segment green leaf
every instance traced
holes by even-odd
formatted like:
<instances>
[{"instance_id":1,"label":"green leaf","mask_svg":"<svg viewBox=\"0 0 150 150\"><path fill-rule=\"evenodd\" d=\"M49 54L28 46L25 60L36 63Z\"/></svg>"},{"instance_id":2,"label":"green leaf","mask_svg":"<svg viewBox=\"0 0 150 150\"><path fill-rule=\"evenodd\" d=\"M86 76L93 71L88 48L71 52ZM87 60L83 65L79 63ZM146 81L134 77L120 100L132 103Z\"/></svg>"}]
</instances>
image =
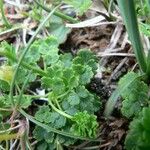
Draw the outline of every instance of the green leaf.
<instances>
[{"instance_id":1,"label":"green leaf","mask_svg":"<svg viewBox=\"0 0 150 150\"><path fill-rule=\"evenodd\" d=\"M65 85L62 79L60 78L56 78L58 77L51 79L52 78L43 77L42 80L42 85L47 88L50 88L52 90L55 95L60 95L64 93L65 91Z\"/></svg>"},{"instance_id":2,"label":"green leaf","mask_svg":"<svg viewBox=\"0 0 150 150\"><path fill-rule=\"evenodd\" d=\"M77 140L76 139L65 136L60 135L58 133L57 137L57 140L62 144L66 146L69 146L74 144ZM69 132L69 130L66 130L66 132Z\"/></svg>"},{"instance_id":3,"label":"green leaf","mask_svg":"<svg viewBox=\"0 0 150 150\"><path fill-rule=\"evenodd\" d=\"M71 67L72 63L73 56L69 53L64 53L66 54L60 55L60 60L63 64L65 68L67 68Z\"/></svg>"},{"instance_id":4,"label":"green leaf","mask_svg":"<svg viewBox=\"0 0 150 150\"><path fill-rule=\"evenodd\" d=\"M65 91L65 85L62 79L58 78L54 78L52 82L52 87L51 87L54 93L58 95L63 94Z\"/></svg>"},{"instance_id":5,"label":"green leaf","mask_svg":"<svg viewBox=\"0 0 150 150\"><path fill-rule=\"evenodd\" d=\"M21 102L21 108L27 108L31 105L32 99L30 96L24 96L23 94Z\"/></svg>"},{"instance_id":6,"label":"green leaf","mask_svg":"<svg viewBox=\"0 0 150 150\"><path fill-rule=\"evenodd\" d=\"M35 116L36 120L40 121L41 122L46 122L46 123L51 122L49 120L51 119L50 116L51 115L49 106L41 106L39 110L36 112ZM49 121L47 121L47 120L48 120Z\"/></svg>"},{"instance_id":7,"label":"green leaf","mask_svg":"<svg viewBox=\"0 0 150 150\"><path fill-rule=\"evenodd\" d=\"M35 137L38 141L47 140L46 142L48 143L52 143L54 139L54 133L50 132L48 132L44 129L38 126L36 126L33 132L34 136L34 139Z\"/></svg>"},{"instance_id":8,"label":"green leaf","mask_svg":"<svg viewBox=\"0 0 150 150\"><path fill-rule=\"evenodd\" d=\"M73 63L76 64L81 64L81 65L85 64L90 66L91 67L94 65L90 64L92 63L90 62L94 60L96 63L97 59L96 56L93 52L88 49L82 49L78 51L77 56L73 59Z\"/></svg>"},{"instance_id":9,"label":"green leaf","mask_svg":"<svg viewBox=\"0 0 150 150\"><path fill-rule=\"evenodd\" d=\"M143 111L143 115L142 124L145 130L147 130L149 133L150 135L150 125L149 127L150 123L150 117L149 119L150 115L150 108L144 108ZM149 138L149 140L150 140L150 139Z\"/></svg>"},{"instance_id":10,"label":"green leaf","mask_svg":"<svg viewBox=\"0 0 150 150\"><path fill-rule=\"evenodd\" d=\"M146 64L146 58L145 54L143 50L143 44L142 44L139 32L137 18L135 8L135 4L134 0L118 0L117 3L118 1L118 6L119 6L122 17L129 35L129 37L131 41L136 58L140 67L143 72L146 72L147 67Z\"/></svg>"},{"instance_id":11,"label":"green leaf","mask_svg":"<svg viewBox=\"0 0 150 150\"><path fill-rule=\"evenodd\" d=\"M54 150L55 146L54 145L54 138L55 140L54 133L52 132L48 132L44 129L38 126L36 126L33 132L34 138L38 141L37 148L37 149L42 150L40 149L45 149L46 150L48 147L48 150Z\"/></svg>"},{"instance_id":12,"label":"green leaf","mask_svg":"<svg viewBox=\"0 0 150 150\"><path fill-rule=\"evenodd\" d=\"M11 45L6 42L7 41L2 41L0 44L0 51L5 52L10 56L14 57L15 59L16 57L15 48L11 43ZM13 64L14 63L13 60L6 58L8 63L9 64Z\"/></svg>"},{"instance_id":13,"label":"green leaf","mask_svg":"<svg viewBox=\"0 0 150 150\"><path fill-rule=\"evenodd\" d=\"M74 7L76 11L77 11L79 15L83 15L83 13L87 11L91 5L92 3L92 1L90 0L64 0L64 2Z\"/></svg>"},{"instance_id":14,"label":"green leaf","mask_svg":"<svg viewBox=\"0 0 150 150\"><path fill-rule=\"evenodd\" d=\"M150 25L149 24L145 24L141 22L140 21L139 29L143 34L149 37L150 37Z\"/></svg>"},{"instance_id":15,"label":"green leaf","mask_svg":"<svg viewBox=\"0 0 150 150\"><path fill-rule=\"evenodd\" d=\"M4 92L8 92L10 89L10 84L7 82L3 80L0 80L0 90Z\"/></svg>"},{"instance_id":16,"label":"green leaf","mask_svg":"<svg viewBox=\"0 0 150 150\"><path fill-rule=\"evenodd\" d=\"M89 95L89 91L83 86L78 86L76 90L77 93L79 97L84 98L88 97Z\"/></svg>"},{"instance_id":17,"label":"green leaf","mask_svg":"<svg viewBox=\"0 0 150 150\"><path fill-rule=\"evenodd\" d=\"M84 71L80 76L79 81L80 79L80 83L81 85L85 85L89 83L90 83L91 79L92 78L94 74L91 67L85 66Z\"/></svg>"},{"instance_id":18,"label":"green leaf","mask_svg":"<svg viewBox=\"0 0 150 150\"><path fill-rule=\"evenodd\" d=\"M59 62L54 65L52 65L52 66L47 68L47 72L49 76L49 78L55 78L56 76L61 78L63 74L63 68L61 64L60 63L62 62Z\"/></svg>"},{"instance_id":19,"label":"green leaf","mask_svg":"<svg viewBox=\"0 0 150 150\"><path fill-rule=\"evenodd\" d=\"M79 77L77 76L72 76L68 82L68 86L70 90L78 86L79 84Z\"/></svg>"},{"instance_id":20,"label":"green leaf","mask_svg":"<svg viewBox=\"0 0 150 150\"><path fill-rule=\"evenodd\" d=\"M58 49L57 49L59 45L59 44L56 37L54 36L50 36L45 39L39 40L39 50L42 55L48 55L50 52L52 56L53 54L54 53L58 53Z\"/></svg>"},{"instance_id":21,"label":"green leaf","mask_svg":"<svg viewBox=\"0 0 150 150\"><path fill-rule=\"evenodd\" d=\"M53 64L57 62L59 58L58 51L59 51L58 49L58 45L59 45L57 41L56 37L52 36L50 36L45 39L41 39L37 41L34 42L31 46L28 53L26 54L25 59L26 61L30 63L34 63L38 61L40 58L41 56L41 54L44 60L47 65Z\"/></svg>"},{"instance_id":22,"label":"green leaf","mask_svg":"<svg viewBox=\"0 0 150 150\"><path fill-rule=\"evenodd\" d=\"M146 76L144 75L139 75L133 72L128 72L128 74L127 74L121 79L120 80L118 88L113 92L106 105L105 111L105 115L108 116L111 114L118 99L122 94L122 96L124 95L128 95L128 90L130 85L131 86L135 81L136 80L141 79L141 78Z\"/></svg>"},{"instance_id":23,"label":"green leaf","mask_svg":"<svg viewBox=\"0 0 150 150\"><path fill-rule=\"evenodd\" d=\"M96 116L94 115L89 115L85 110L84 112L80 112L74 115L73 119L72 120L76 122L72 125L71 130L75 135L79 135L81 136L88 137L93 138L91 137L96 137L98 126L98 124L96 120Z\"/></svg>"},{"instance_id":24,"label":"green leaf","mask_svg":"<svg viewBox=\"0 0 150 150\"><path fill-rule=\"evenodd\" d=\"M137 116L142 109L142 107L147 105L148 101L148 93L149 87L148 89L147 83L146 85L143 81L137 80L136 80L127 88L129 89L127 89L121 94L123 99L122 108L121 107L122 114L128 118L130 117Z\"/></svg>"},{"instance_id":25,"label":"green leaf","mask_svg":"<svg viewBox=\"0 0 150 150\"><path fill-rule=\"evenodd\" d=\"M73 91L73 92L70 93L67 100L68 100L69 104L72 105L78 105L80 103L80 99L77 93Z\"/></svg>"},{"instance_id":26,"label":"green leaf","mask_svg":"<svg viewBox=\"0 0 150 150\"><path fill-rule=\"evenodd\" d=\"M65 111L66 113L73 116L74 115L79 111L78 109L73 106L75 105L70 105L70 103L68 101L64 100L62 102L62 107Z\"/></svg>"},{"instance_id":27,"label":"green leaf","mask_svg":"<svg viewBox=\"0 0 150 150\"><path fill-rule=\"evenodd\" d=\"M35 41L31 46L28 53L25 55L24 61L25 61L31 64L37 62L40 58L40 49L39 49L41 42L37 41ZM22 51L21 52L22 54Z\"/></svg>"},{"instance_id":28,"label":"green leaf","mask_svg":"<svg viewBox=\"0 0 150 150\"><path fill-rule=\"evenodd\" d=\"M53 36L57 37L57 40L59 44L61 44L65 42L67 38L67 35L70 33L71 29L66 27L63 20L59 17L53 15L51 18L49 25L47 28L47 29L51 35L55 35Z\"/></svg>"},{"instance_id":29,"label":"green leaf","mask_svg":"<svg viewBox=\"0 0 150 150\"><path fill-rule=\"evenodd\" d=\"M49 120L52 126L56 128L60 128L65 126L66 122L66 118L65 117L61 115L56 112L52 112L50 116L50 120Z\"/></svg>"},{"instance_id":30,"label":"green leaf","mask_svg":"<svg viewBox=\"0 0 150 150\"><path fill-rule=\"evenodd\" d=\"M147 107L143 108L143 109L138 117L139 118L136 118L131 122L129 127L129 131L125 140L125 149L130 150L149 150L150 148L150 127L149 125L150 121L149 117L150 119L150 107Z\"/></svg>"}]
</instances>

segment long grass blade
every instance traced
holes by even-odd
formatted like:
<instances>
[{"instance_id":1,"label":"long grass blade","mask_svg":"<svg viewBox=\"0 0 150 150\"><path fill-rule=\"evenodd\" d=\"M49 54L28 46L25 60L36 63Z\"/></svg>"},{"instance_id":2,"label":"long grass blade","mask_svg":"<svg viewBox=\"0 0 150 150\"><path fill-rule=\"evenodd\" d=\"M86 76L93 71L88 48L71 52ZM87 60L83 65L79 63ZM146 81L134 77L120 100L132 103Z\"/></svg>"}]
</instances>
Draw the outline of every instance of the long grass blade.
<instances>
[{"instance_id":1,"label":"long grass blade","mask_svg":"<svg viewBox=\"0 0 150 150\"><path fill-rule=\"evenodd\" d=\"M123 18L123 20L125 24L126 28L128 32L129 37L133 47L134 52L136 56L136 58L140 67L143 72L146 72L147 67L146 64L146 57L144 52L142 43L140 37L138 26L137 18L135 9L134 0L116 0L118 1L119 9L120 7L120 12Z\"/></svg>"}]
</instances>

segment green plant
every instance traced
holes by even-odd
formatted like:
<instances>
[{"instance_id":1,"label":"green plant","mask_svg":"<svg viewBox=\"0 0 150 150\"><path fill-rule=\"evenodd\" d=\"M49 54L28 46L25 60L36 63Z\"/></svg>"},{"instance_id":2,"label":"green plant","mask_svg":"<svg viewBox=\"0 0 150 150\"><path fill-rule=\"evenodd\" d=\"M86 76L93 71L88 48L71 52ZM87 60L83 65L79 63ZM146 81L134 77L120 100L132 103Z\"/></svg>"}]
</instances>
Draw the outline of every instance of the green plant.
<instances>
[{"instance_id":1,"label":"green plant","mask_svg":"<svg viewBox=\"0 0 150 150\"><path fill-rule=\"evenodd\" d=\"M144 52L143 47L143 46L139 32L137 19L134 0L118 0L118 3L122 17L126 27L136 58L140 68L140 71L137 73L132 72L128 72L124 77L120 79L117 89L114 92L108 101L107 105L106 106L105 113L107 116L111 113L116 102L119 96L121 96L123 100L121 110L122 114L128 118L133 119L133 120L130 125L129 133L127 135L125 142L125 148L128 150L143 150L150 149L149 140L150 139L148 126L150 119L148 118L149 114L149 89L148 84L149 86L150 72L150 57L150 53L148 49L148 55Z\"/></svg>"},{"instance_id":2,"label":"green plant","mask_svg":"<svg viewBox=\"0 0 150 150\"><path fill-rule=\"evenodd\" d=\"M24 56L24 61L28 61L29 65L34 66L38 68L37 63L42 57L44 65L44 70L45 74L39 74L41 77L41 84L49 92L43 97L48 98L48 106L41 106L39 110L35 113L35 119L42 123L46 124L51 127L65 132L69 132L75 136L91 138L95 138L98 126L94 113L99 109L100 103L97 97L89 92L86 88L85 85L89 83L95 72L97 68L96 58L94 54L88 50L81 50L74 59L70 53L64 54L58 54L58 44L56 38L50 36L49 38L42 40L35 41L31 46L28 53ZM34 132L35 137L39 142L38 147L42 146L44 140L45 147L50 146L56 147L58 143L67 145L72 144L76 141L74 138L71 139L61 135L46 130L36 125ZM13 96L13 103L19 108L28 108L31 104L32 99L35 96L24 94L22 94L20 100L20 95ZM2 80L1 85L4 85L1 89L2 91L9 90L9 88L6 89L4 82L9 83L12 78L12 69L15 64L15 61L10 63L12 67L4 66L3 67L6 71L2 72L1 76L0 76ZM5 96L1 96L1 108L5 110L11 108L11 102L7 95ZM24 79L26 75L27 68L25 66L20 69L24 74L19 74L16 79L18 86L24 83ZM28 80L30 82L34 80L37 74L32 74ZM6 43L2 43L3 47L2 48L6 47L12 48ZM10 55L13 55L13 51L9 51ZM8 59L8 63L9 61L13 61L13 59ZM47 140L48 136L52 136L51 138ZM46 133L42 136L39 136L44 133L42 132ZM8 77L2 74L8 75Z\"/></svg>"},{"instance_id":3,"label":"green plant","mask_svg":"<svg viewBox=\"0 0 150 150\"><path fill-rule=\"evenodd\" d=\"M1 94L0 99L0 144L2 149L11 149L18 143L17 140L20 140L20 149L24 149L27 145L28 150L32 148L29 138L29 129L28 122L24 118L36 124L35 129L30 131L38 141L37 145L35 147L39 149L41 148L49 149L62 148L62 145L69 145L74 143L79 140L91 140L95 141L97 131L99 126L94 113L100 108L100 101L96 95L89 92L86 86L88 84L95 73L97 68L97 60L95 55L89 50L80 50L74 58L70 53L64 54L60 54L58 47L60 43L55 36L50 36L44 39L35 40L36 36L53 14L58 7L55 7L41 23L29 41L26 47L21 47L17 53L14 47L6 42L2 42L0 45L0 55L6 57L0 68L0 90ZM47 92L44 96L30 94L29 90L31 83L40 79L41 85ZM38 106L39 110L35 114L35 118L25 112L24 108L27 112L29 107L32 107L32 102L36 99L42 99L46 99L47 105L42 106ZM83 118L82 124L80 124L81 118Z\"/></svg>"},{"instance_id":4,"label":"green plant","mask_svg":"<svg viewBox=\"0 0 150 150\"><path fill-rule=\"evenodd\" d=\"M17 56L22 55L22 50L17 55L14 51L13 46L9 45L5 42L1 43L1 48L0 53L7 57L7 59L1 68L0 75L0 81L1 85L0 88L4 95L0 97L0 101L2 120L9 115L11 111L19 111L27 118L32 121L31 116L28 117L22 109L26 109L30 106L33 99L40 97L24 93L29 86L31 82L35 80L40 75L42 87L47 90L47 94L41 97L48 99L48 106L41 106L39 110L35 113L35 119L39 122L48 126L49 130L42 125L38 123L35 128L34 132L34 136L38 141L38 148L43 147L54 147L54 149L59 145L69 145L74 143L77 141L76 138L95 138L98 128L98 124L96 120L96 116L93 114L100 108L100 102L98 98L87 90L86 86L90 81L96 71L97 67L97 60L94 54L90 51L86 49L78 52L77 56L73 58L73 57L70 53L62 54L58 54L58 40L53 36L48 37L48 38L40 40L36 40L30 47L27 54L24 56L23 60L20 64L19 73L17 73L15 79L16 91L11 97L7 94L10 90L13 77L14 70L17 64ZM43 70L39 68L38 64L39 60L42 60ZM73 138L68 138L67 132L69 132L71 136ZM17 138L18 134L12 136L9 138ZM7 136L12 134L8 133ZM28 61L28 64L24 63ZM28 78L25 81L24 78ZM6 110L9 113L5 113ZM63 131L62 133L58 131Z\"/></svg>"},{"instance_id":5,"label":"green plant","mask_svg":"<svg viewBox=\"0 0 150 150\"><path fill-rule=\"evenodd\" d=\"M8 20L7 19L4 12L4 8L2 7L4 7L3 2L3 0L0 0L0 9L2 17L2 19L6 27L9 28L12 26Z\"/></svg>"},{"instance_id":6,"label":"green plant","mask_svg":"<svg viewBox=\"0 0 150 150\"><path fill-rule=\"evenodd\" d=\"M139 1L135 1L135 6L138 18L139 18L139 28L140 32L149 37L150 35L150 20L149 22L150 18L150 4L149 0L139 0L141 1L137 0Z\"/></svg>"},{"instance_id":7,"label":"green plant","mask_svg":"<svg viewBox=\"0 0 150 150\"><path fill-rule=\"evenodd\" d=\"M128 150L149 150L150 146L150 125L149 127L150 121L150 108L148 107L144 107L140 113L139 116L134 119L131 123L129 127L129 129L130 129L125 141L125 148Z\"/></svg>"}]
</instances>

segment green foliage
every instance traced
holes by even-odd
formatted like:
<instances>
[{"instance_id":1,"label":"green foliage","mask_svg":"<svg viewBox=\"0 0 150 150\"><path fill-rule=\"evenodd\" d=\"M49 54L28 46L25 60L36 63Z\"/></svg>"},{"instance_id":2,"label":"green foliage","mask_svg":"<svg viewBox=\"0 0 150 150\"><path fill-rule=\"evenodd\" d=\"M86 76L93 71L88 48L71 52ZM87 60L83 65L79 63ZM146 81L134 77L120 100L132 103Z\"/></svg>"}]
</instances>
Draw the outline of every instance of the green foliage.
<instances>
[{"instance_id":1,"label":"green foliage","mask_svg":"<svg viewBox=\"0 0 150 150\"><path fill-rule=\"evenodd\" d=\"M71 130L74 134L83 136L84 137L96 137L97 133L98 124L96 120L96 116L94 115L89 115L85 110L84 112L80 112L74 115L73 119L71 120L75 121L75 124L72 125Z\"/></svg>"},{"instance_id":2,"label":"green foliage","mask_svg":"<svg viewBox=\"0 0 150 150\"><path fill-rule=\"evenodd\" d=\"M69 53L67 54L59 55L57 62L53 63L46 69L48 76L42 77L42 86L49 90L49 102L51 109L47 106L42 106L39 111L35 114L36 119L57 129L60 129L64 131L74 133L72 134L85 137L89 137L91 138L96 137L96 133L98 126L94 113L99 109L100 103L98 99L95 95L90 93L86 88L85 85L88 84L96 71L97 67L96 58L94 54L88 50L83 49L79 51L76 57L74 59ZM57 143L65 145L69 143L70 139L66 138L65 136L61 136L61 140L58 138L59 134L55 134L54 138L52 143L56 146L56 142ZM71 140L71 145L77 140L73 139ZM66 112L70 117L63 116ZM37 135L36 128L33 134ZM80 120L82 120L82 125L80 124ZM46 142L43 137L42 141ZM48 133L47 131L44 132ZM50 104L53 103L53 105Z\"/></svg>"},{"instance_id":3,"label":"green foliage","mask_svg":"<svg viewBox=\"0 0 150 150\"><path fill-rule=\"evenodd\" d=\"M140 21L139 22L139 28L140 32L149 37L150 35L150 20L149 22L150 18L150 5L149 0L135 0L136 7L136 11Z\"/></svg>"},{"instance_id":4,"label":"green foliage","mask_svg":"<svg viewBox=\"0 0 150 150\"><path fill-rule=\"evenodd\" d=\"M64 2L74 7L77 12L79 15L83 15L83 13L87 11L91 5L92 3L92 1L90 0L64 0Z\"/></svg>"},{"instance_id":5,"label":"green foliage","mask_svg":"<svg viewBox=\"0 0 150 150\"><path fill-rule=\"evenodd\" d=\"M56 63L59 57L58 52L58 45L59 45L56 37L52 36L49 36L49 37L45 39L41 39L34 42L31 46L29 51L26 55L24 59L26 60L24 61L30 62L28 63L34 64L42 57L44 61L47 64L45 65L49 65L55 63Z\"/></svg>"},{"instance_id":6,"label":"green foliage","mask_svg":"<svg viewBox=\"0 0 150 150\"><path fill-rule=\"evenodd\" d=\"M145 107L141 112L139 116L140 117L135 118L131 123L129 129L129 133L127 135L125 142L125 146L126 150L149 150L150 148L150 118L149 120L150 116L150 109L149 107Z\"/></svg>"},{"instance_id":7,"label":"green foliage","mask_svg":"<svg viewBox=\"0 0 150 150\"><path fill-rule=\"evenodd\" d=\"M141 22L139 25L139 30L145 35L149 37L150 37L150 25L149 24L145 24Z\"/></svg>"},{"instance_id":8,"label":"green foliage","mask_svg":"<svg viewBox=\"0 0 150 150\"><path fill-rule=\"evenodd\" d=\"M71 31L71 29L66 27L64 23L64 20L59 17L53 15L51 18L49 23L46 27L50 34L55 36L56 38L57 36L57 40L59 44L64 43L66 41L67 37L67 36Z\"/></svg>"},{"instance_id":9,"label":"green foliage","mask_svg":"<svg viewBox=\"0 0 150 150\"><path fill-rule=\"evenodd\" d=\"M115 106L118 99L121 95L124 96L129 94L127 93L131 91L128 91L129 87L137 80L140 80L145 77L145 74L142 75L134 73L135 72L129 72L128 74L124 76L123 80L120 80L120 84L119 85L116 89L112 94L107 103L105 111L105 115L108 116L109 116Z\"/></svg>"},{"instance_id":10,"label":"green foliage","mask_svg":"<svg viewBox=\"0 0 150 150\"><path fill-rule=\"evenodd\" d=\"M124 77L120 79L119 83L119 87L122 86L123 86L129 82L133 79L135 79L121 94L121 95L123 99L121 111L122 111L122 114L128 118L130 117L137 116L142 109L142 107L147 105L148 101L148 89L149 91L147 84L146 84L138 78L138 74L137 74L133 72L128 72Z\"/></svg>"},{"instance_id":11,"label":"green foliage","mask_svg":"<svg viewBox=\"0 0 150 150\"><path fill-rule=\"evenodd\" d=\"M101 104L99 98L95 95L91 93L86 89L86 85L89 84L93 76L96 72L97 68L97 60L95 55L90 50L86 49L79 50L74 58L70 53L63 54L59 54L58 43L57 39L53 36L50 36L49 38L36 40L31 46L22 63L19 71L17 75L16 83L15 92L13 96L13 100L15 104L20 103L19 109L24 108L28 108L31 104L33 96L24 94L30 83L36 79L36 78L40 79L42 87L44 87L47 92L46 96L44 97L48 99L48 105L39 107L39 110L35 114L35 119L40 122L50 127L76 136L88 138L95 138L97 133L98 125L94 113L99 110ZM17 56L21 57L20 56L23 50L22 48L17 54L14 50L10 45L4 44L8 49L7 53L9 57L1 68L0 73L1 84L0 88L4 95L0 97L0 108L5 110L11 108L12 103L8 94L10 87L11 80L18 60ZM73 144L77 141L75 138L70 138L64 135L60 135L57 133L50 132L43 128L36 125L33 134L38 143L36 146L36 149L56 149L57 147L61 148L64 144L67 146ZM29 72L33 72L32 73L26 85L24 87L25 79ZM4 113L0 113L3 120L8 114ZM3 47L2 52L7 52ZM9 61L11 57L14 60Z\"/></svg>"}]
</instances>

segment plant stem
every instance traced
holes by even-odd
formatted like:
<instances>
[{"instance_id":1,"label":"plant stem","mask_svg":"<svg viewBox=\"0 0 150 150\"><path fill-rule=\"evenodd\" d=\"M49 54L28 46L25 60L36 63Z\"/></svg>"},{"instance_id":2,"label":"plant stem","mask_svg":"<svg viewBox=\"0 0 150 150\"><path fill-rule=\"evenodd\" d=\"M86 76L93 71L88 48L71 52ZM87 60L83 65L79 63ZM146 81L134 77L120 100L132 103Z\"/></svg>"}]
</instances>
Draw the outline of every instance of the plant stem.
<instances>
[{"instance_id":1,"label":"plant stem","mask_svg":"<svg viewBox=\"0 0 150 150\"><path fill-rule=\"evenodd\" d=\"M72 23L76 23L79 22L75 19L69 16L57 11L55 11L54 14L55 15L59 17ZM35 2L36 4L37 2L37 6L38 5L46 11L49 12L52 10L48 8L40 3L36 0L34 0Z\"/></svg>"},{"instance_id":2,"label":"plant stem","mask_svg":"<svg viewBox=\"0 0 150 150\"><path fill-rule=\"evenodd\" d=\"M34 41L37 35L47 21L58 7L59 6L55 7L43 21L39 26L32 37L31 38L28 43L25 49L20 58L16 67L16 69L14 73L10 88L10 100L12 104L12 106L16 106L15 105L13 98L13 90L15 82L16 77L19 70L19 68L24 58L24 57L28 51L31 45Z\"/></svg>"},{"instance_id":3,"label":"plant stem","mask_svg":"<svg viewBox=\"0 0 150 150\"><path fill-rule=\"evenodd\" d=\"M6 111L10 112L14 110L11 109L3 108L0 108L0 111Z\"/></svg>"},{"instance_id":4,"label":"plant stem","mask_svg":"<svg viewBox=\"0 0 150 150\"><path fill-rule=\"evenodd\" d=\"M62 110L59 104L58 100L55 100L57 106L59 110Z\"/></svg>"},{"instance_id":5,"label":"plant stem","mask_svg":"<svg viewBox=\"0 0 150 150\"><path fill-rule=\"evenodd\" d=\"M25 96L29 96L34 99L43 98L47 98L49 94L49 93L45 95L23 95Z\"/></svg>"},{"instance_id":6,"label":"plant stem","mask_svg":"<svg viewBox=\"0 0 150 150\"><path fill-rule=\"evenodd\" d=\"M0 8L2 16L2 18L6 27L9 28L12 26L9 22L5 16L3 5L3 0L0 0Z\"/></svg>"},{"instance_id":7,"label":"plant stem","mask_svg":"<svg viewBox=\"0 0 150 150\"><path fill-rule=\"evenodd\" d=\"M99 142L99 139L91 139L79 136L77 136L67 132L61 131L51 127L52 126L49 126L36 120L30 115L26 113L26 112L21 109L21 110L18 111L29 120L39 126L43 128L44 129L45 129L49 132L53 132L58 134L66 136L71 138L84 140L91 141Z\"/></svg>"},{"instance_id":8,"label":"plant stem","mask_svg":"<svg viewBox=\"0 0 150 150\"><path fill-rule=\"evenodd\" d=\"M31 71L25 80L22 87L21 92L20 90L19 96L17 100L16 107L15 105L16 109L19 107L20 107L21 102L24 90L27 84L31 74Z\"/></svg>"},{"instance_id":9,"label":"plant stem","mask_svg":"<svg viewBox=\"0 0 150 150\"><path fill-rule=\"evenodd\" d=\"M71 119L73 118L71 115L67 114L64 112L58 109L54 106L50 100L49 99L49 103L52 108L53 109L60 114L65 117Z\"/></svg>"},{"instance_id":10,"label":"plant stem","mask_svg":"<svg viewBox=\"0 0 150 150\"><path fill-rule=\"evenodd\" d=\"M137 18L135 9L134 0L117 0L118 2L118 6L119 4L121 15L122 13L123 20L125 23L127 31L128 31L129 37L131 41L135 55L136 55L136 58L140 67L143 72L146 72L147 68L146 62L146 58L145 54L143 50L143 47L140 37L138 26Z\"/></svg>"}]
</instances>

